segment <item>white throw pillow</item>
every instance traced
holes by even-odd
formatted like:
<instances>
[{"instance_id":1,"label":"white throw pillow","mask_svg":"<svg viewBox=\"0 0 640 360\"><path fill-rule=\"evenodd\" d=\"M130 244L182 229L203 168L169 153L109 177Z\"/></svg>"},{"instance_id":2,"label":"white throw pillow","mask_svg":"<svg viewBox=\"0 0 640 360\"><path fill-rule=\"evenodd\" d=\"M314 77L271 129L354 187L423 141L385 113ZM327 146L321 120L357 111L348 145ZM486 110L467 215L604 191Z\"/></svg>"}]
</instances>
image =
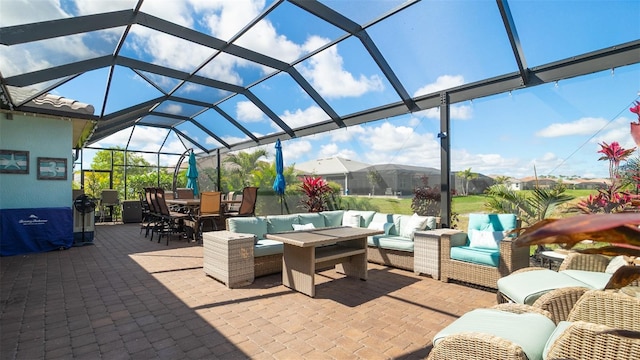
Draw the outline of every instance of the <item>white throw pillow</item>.
<instances>
[{"instance_id":1,"label":"white throw pillow","mask_svg":"<svg viewBox=\"0 0 640 360\"><path fill-rule=\"evenodd\" d=\"M315 226L311 223L307 223L309 224L292 224L293 230L300 231L300 230L304 230L315 229Z\"/></svg>"},{"instance_id":2,"label":"white throw pillow","mask_svg":"<svg viewBox=\"0 0 640 360\"><path fill-rule=\"evenodd\" d=\"M627 265L627 261L625 260L623 256L617 256L613 258L612 258L607 266L605 270L605 273L613 274L614 273L621 267Z\"/></svg>"},{"instance_id":3,"label":"white throw pillow","mask_svg":"<svg viewBox=\"0 0 640 360\"><path fill-rule=\"evenodd\" d=\"M494 249L498 249L500 241L505 238L505 232L501 231L484 231L473 229L471 229L468 235L470 243L469 247L475 248Z\"/></svg>"},{"instance_id":4,"label":"white throw pillow","mask_svg":"<svg viewBox=\"0 0 640 360\"><path fill-rule=\"evenodd\" d=\"M343 218L343 226L358 227L360 227L361 219L361 215L356 215L346 214Z\"/></svg>"},{"instance_id":5,"label":"white throw pillow","mask_svg":"<svg viewBox=\"0 0 640 360\"><path fill-rule=\"evenodd\" d=\"M368 227L368 229L384 231L385 235L389 235L389 231L390 229L393 225L393 223L383 222L371 222Z\"/></svg>"},{"instance_id":6,"label":"white throw pillow","mask_svg":"<svg viewBox=\"0 0 640 360\"><path fill-rule=\"evenodd\" d=\"M420 216L414 213L407 224L401 223L400 236L402 237L409 238L413 239L415 231L423 230L426 228L427 220L427 216Z\"/></svg>"}]
</instances>

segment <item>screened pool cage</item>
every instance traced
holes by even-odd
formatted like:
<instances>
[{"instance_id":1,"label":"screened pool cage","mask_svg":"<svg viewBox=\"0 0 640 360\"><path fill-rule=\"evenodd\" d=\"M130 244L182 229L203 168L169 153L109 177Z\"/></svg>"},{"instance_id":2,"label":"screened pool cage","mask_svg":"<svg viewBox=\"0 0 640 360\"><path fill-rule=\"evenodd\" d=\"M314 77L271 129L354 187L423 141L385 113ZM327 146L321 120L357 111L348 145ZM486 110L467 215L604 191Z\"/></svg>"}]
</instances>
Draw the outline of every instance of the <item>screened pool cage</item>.
<instances>
[{"instance_id":1,"label":"screened pool cage","mask_svg":"<svg viewBox=\"0 0 640 360\"><path fill-rule=\"evenodd\" d=\"M145 187L161 187L170 194L178 188L185 188L187 182L186 175L189 153L194 149L187 149L184 153L154 152L120 149L109 149L87 146L76 153L74 164L74 188L83 189L85 193L94 198L99 198L102 189L115 189L119 191L121 200L138 200ZM220 191L226 194L241 194L242 188L229 189L221 186L221 174L218 170L223 166L224 160L229 154L219 155L215 154L197 154L198 180L198 187L200 192L209 191ZM263 215L280 214L279 198L270 187L261 187L257 205L257 212ZM83 167L83 151L101 151L110 155L106 162L102 162L100 168ZM300 195L293 194L284 198L292 212L298 210L297 206L300 201ZM124 159L137 159L144 158L148 164L126 164ZM147 159L155 158L154 162Z\"/></svg>"}]
</instances>

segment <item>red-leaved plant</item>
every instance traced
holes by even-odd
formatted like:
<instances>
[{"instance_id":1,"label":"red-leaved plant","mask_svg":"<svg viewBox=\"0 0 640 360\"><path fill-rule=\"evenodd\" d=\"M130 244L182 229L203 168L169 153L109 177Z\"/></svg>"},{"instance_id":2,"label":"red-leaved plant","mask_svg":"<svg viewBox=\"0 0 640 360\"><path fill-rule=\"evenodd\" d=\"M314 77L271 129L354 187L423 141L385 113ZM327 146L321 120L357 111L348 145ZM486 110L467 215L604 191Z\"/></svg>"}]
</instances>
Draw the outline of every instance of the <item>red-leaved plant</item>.
<instances>
[{"instance_id":1,"label":"red-leaved plant","mask_svg":"<svg viewBox=\"0 0 640 360\"><path fill-rule=\"evenodd\" d=\"M304 176L300 185L301 189L306 196L301 199L301 206L309 212L319 212L328 210L327 203L327 197L331 194L332 190L326 181L320 176L314 177L308 176Z\"/></svg>"},{"instance_id":2,"label":"red-leaved plant","mask_svg":"<svg viewBox=\"0 0 640 360\"><path fill-rule=\"evenodd\" d=\"M637 116L637 120L633 122L630 123L630 132L632 137L637 145L640 146L640 101L636 101L635 106L630 108L631 112L636 114Z\"/></svg>"},{"instance_id":3,"label":"red-leaved plant","mask_svg":"<svg viewBox=\"0 0 640 360\"><path fill-rule=\"evenodd\" d=\"M627 192L621 190L623 185L620 180L619 168L621 162L628 159L636 148L626 149L620 146L618 142L613 142L610 144L603 142L598 153L604 154L597 160L609 160L609 166L610 183L608 186L598 189L598 195L591 195L586 199L579 202L577 206L580 210L586 213L596 213L600 212L609 213L620 211L626 207L632 201L632 196Z\"/></svg>"}]
</instances>

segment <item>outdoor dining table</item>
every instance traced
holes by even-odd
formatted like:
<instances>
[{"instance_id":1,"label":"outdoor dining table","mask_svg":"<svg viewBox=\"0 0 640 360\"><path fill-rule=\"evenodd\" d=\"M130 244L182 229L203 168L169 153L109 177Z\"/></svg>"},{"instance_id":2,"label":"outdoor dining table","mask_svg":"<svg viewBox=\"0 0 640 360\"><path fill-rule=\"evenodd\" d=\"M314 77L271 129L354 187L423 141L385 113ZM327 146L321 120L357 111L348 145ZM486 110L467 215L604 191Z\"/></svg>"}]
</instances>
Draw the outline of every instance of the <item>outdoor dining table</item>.
<instances>
[{"instance_id":1,"label":"outdoor dining table","mask_svg":"<svg viewBox=\"0 0 640 360\"><path fill-rule=\"evenodd\" d=\"M198 236L197 235L200 228L200 220L199 215L200 199L167 199L165 200L167 204L172 205L180 206L186 209L188 214L192 215L193 221L193 228L194 240L197 240ZM225 207L231 204L241 203L241 200L221 200L221 204Z\"/></svg>"},{"instance_id":2,"label":"outdoor dining table","mask_svg":"<svg viewBox=\"0 0 640 360\"><path fill-rule=\"evenodd\" d=\"M336 266L336 270L350 277L356 277L367 281L367 236L385 233L383 231L364 228L345 227L311 229L299 231L266 234L265 238L283 242L284 246L283 253L282 285L315 298L315 270L332 266Z\"/></svg>"}]
</instances>

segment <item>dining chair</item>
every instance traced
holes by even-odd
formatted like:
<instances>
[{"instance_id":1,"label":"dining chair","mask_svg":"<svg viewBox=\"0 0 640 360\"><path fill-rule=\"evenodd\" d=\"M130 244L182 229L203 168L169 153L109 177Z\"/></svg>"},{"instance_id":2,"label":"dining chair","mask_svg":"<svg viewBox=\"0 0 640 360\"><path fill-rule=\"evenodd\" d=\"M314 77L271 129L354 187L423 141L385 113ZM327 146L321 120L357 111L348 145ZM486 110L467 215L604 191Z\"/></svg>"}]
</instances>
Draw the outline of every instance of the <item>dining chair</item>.
<instances>
[{"instance_id":1,"label":"dining chair","mask_svg":"<svg viewBox=\"0 0 640 360\"><path fill-rule=\"evenodd\" d=\"M217 221L221 220L223 219L222 202L222 192L211 191L209 192L200 192L200 206L197 214L198 234L198 240L202 239L202 234L205 222L210 221L214 230L218 231Z\"/></svg>"},{"instance_id":2,"label":"dining chair","mask_svg":"<svg viewBox=\"0 0 640 360\"><path fill-rule=\"evenodd\" d=\"M109 210L109 215L112 222L117 220L117 211L114 211L114 207L119 205L119 195L117 190L111 189L104 189L101 191L100 204L100 214L101 212L100 221L104 222L106 217L105 214L107 207Z\"/></svg>"},{"instance_id":3,"label":"dining chair","mask_svg":"<svg viewBox=\"0 0 640 360\"><path fill-rule=\"evenodd\" d=\"M152 231L151 239L152 241L154 232L158 232L158 242L161 241L162 236L166 236L167 238L166 244L169 245L169 236L173 234L184 233L184 220L189 219L189 214L171 211L166 203L164 195L164 190L160 188L155 188L155 202L160 212L160 220Z\"/></svg>"},{"instance_id":4,"label":"dining chair","mask_svg":"<svg viewBox=\"0 0 640 360\"><path fill-rule=\"evenodd\" d=\"M229 211L224 213L225 216L235 217L240 216L254 216L257 199L257 195L258 187L244 187L242 194L242 201L237 211Z\"/></svg>"}]
</instances>

